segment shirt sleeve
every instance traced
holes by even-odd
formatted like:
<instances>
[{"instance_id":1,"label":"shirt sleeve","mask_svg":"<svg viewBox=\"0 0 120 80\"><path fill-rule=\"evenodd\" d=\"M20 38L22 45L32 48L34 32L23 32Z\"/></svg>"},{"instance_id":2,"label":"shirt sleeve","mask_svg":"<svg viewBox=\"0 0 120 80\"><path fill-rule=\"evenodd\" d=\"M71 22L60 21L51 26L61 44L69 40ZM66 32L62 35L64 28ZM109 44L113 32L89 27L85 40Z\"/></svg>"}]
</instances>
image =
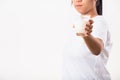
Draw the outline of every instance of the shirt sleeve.
<instances>
[{"instance_id":1,"label":"shirt sleeve","mask_svg":"<svg viewBox=\"0 0 120 80\"><path fill-rule=\"evenodd\" d=\"M106 22L104 20L100 19L101 20L95 20L93 24L93 30L92 35L97 38L101 39L104 45L104 49L103 49L98 57L101 62L105 64L106 64L109 56L109 51L111 47L110 40L110 38L108 41L108 37L110 37L108 34L108 30L109 32L108 27L108 26Z\"/></svg>"},{"instance_id":2,"label":"shirt sleeve","mask_svg":"<svg viewBox=\"0 0 120 80\"><path fill-rule=\"evenodd\" d=\"M98 21L94 21L93 26L92 34L93 36L102 40L104 45L105 45L105 44L107 37L107 31L108 29L106 23L102 20L96 20Z\"/></svg>"}]
</instances>

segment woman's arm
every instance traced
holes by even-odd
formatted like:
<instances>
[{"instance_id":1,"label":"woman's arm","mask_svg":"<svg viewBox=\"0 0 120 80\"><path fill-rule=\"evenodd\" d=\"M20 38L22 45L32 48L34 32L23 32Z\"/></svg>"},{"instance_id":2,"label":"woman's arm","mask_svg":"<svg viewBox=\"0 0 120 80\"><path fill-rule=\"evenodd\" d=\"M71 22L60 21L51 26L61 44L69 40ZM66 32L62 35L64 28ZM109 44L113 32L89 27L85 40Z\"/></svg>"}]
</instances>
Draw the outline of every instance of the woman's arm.
<instances>
[{"instance_id":1,"label":"woman's arm","mask_svg":"<svg viewBox=\"0 0 120 80\"><path fill-rule=\"evenodd\" d=\"M98 38L95 38L95 37L91 35L92 29L92 25L93 21L91 20L89 20L89 21L86 25L84 29L84 33L76 33L77 36L81 36L84 40L87 46L91 52L95 55L99 55L101 51L102 50L104 45L102 40Z\"/></svg>"},{"instance_id":2,"label":"woman's arm","mask_svg":"<svg viewBox=\"0 0 120 80\"><path fill-rule=\"evenodd\" d=\"M101 51L102 50L104 45L103 44L102 40L94 37L91 35L90 35L83 37L83 38L87 46L91 52L95 55L99 55Z\"/></svg>"}]
</instances>

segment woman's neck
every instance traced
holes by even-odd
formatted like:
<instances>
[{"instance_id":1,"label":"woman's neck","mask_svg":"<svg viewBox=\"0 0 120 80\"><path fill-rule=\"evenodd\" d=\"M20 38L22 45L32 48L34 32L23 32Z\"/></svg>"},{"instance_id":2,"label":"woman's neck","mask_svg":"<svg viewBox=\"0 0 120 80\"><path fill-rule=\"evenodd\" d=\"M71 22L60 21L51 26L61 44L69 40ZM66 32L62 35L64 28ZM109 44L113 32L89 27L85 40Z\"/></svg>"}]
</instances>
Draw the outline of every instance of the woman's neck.
<instances>
[{"instance_id":1,"label":"woman's neck","mask_svg":"<svg viewBox=\"0 0 120 80\"><path fill-rule=\"evenodd\" d=\"M96 16L98 16L98 14L96 8L94 9L92 9L85 14L82 15L90 15L91 19L92 18Z\"/></svg>"}]
</instances>

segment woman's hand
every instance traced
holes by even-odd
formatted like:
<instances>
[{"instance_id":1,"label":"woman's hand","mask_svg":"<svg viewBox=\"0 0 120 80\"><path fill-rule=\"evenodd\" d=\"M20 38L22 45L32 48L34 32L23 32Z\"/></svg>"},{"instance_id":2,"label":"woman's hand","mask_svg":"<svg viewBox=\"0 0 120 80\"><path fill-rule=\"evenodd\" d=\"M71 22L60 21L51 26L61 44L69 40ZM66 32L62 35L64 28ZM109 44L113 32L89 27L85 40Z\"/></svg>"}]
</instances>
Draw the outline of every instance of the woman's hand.
<instances>
[{"instance_id":1,"label":"woman's hand","mask_svg":"<svg viewBox=\"0 0 120 80\"><path fill-rule=\"evenodd\" d=\"M88 36L91 34L93 26L92 27L93 21L94 20L89 20L86 24L84 28L84 33L76 33L77 36L79 36L83 37Z\"/></svg>"}]
</instances>

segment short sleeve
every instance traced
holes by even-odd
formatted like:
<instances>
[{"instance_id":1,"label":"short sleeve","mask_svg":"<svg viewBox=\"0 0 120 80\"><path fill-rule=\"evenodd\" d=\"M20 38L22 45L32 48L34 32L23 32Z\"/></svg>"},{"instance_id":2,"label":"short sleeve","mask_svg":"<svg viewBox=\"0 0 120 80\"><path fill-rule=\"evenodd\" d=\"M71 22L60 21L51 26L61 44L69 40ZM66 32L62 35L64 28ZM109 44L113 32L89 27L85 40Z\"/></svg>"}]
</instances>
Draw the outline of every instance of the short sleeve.
<instances>
[{"instance_id":1,"label":"short sleeve","mask_svg":"<svg viewBox=\"0 0 120 80\"><path fill-rule=\"evenodd\" d=\"M93 36L102 40L104 45L104 49L102 50L100 55L98 56L101 61L106 64L108 59L109 55L112 45L111 38L107 23L106 22L102 17L99 17L92 20L94 21L93 26L92 34Z\"/></svg>"},{"instance_id":2,"label":"short sleeve","mask_svg":"<svg viewBox=\"0 0 120 80\"><path fill-rule=\"evenodd\" d=\"M97 20L97 19L94 20L93 18L94 24L93 22L93 27L92 34L93 36L102 40L104 45L105 45L105 44L107 37L107 32L108 28L106 22L104 20L100 19Z\"/></svg>"}]
</instances>

